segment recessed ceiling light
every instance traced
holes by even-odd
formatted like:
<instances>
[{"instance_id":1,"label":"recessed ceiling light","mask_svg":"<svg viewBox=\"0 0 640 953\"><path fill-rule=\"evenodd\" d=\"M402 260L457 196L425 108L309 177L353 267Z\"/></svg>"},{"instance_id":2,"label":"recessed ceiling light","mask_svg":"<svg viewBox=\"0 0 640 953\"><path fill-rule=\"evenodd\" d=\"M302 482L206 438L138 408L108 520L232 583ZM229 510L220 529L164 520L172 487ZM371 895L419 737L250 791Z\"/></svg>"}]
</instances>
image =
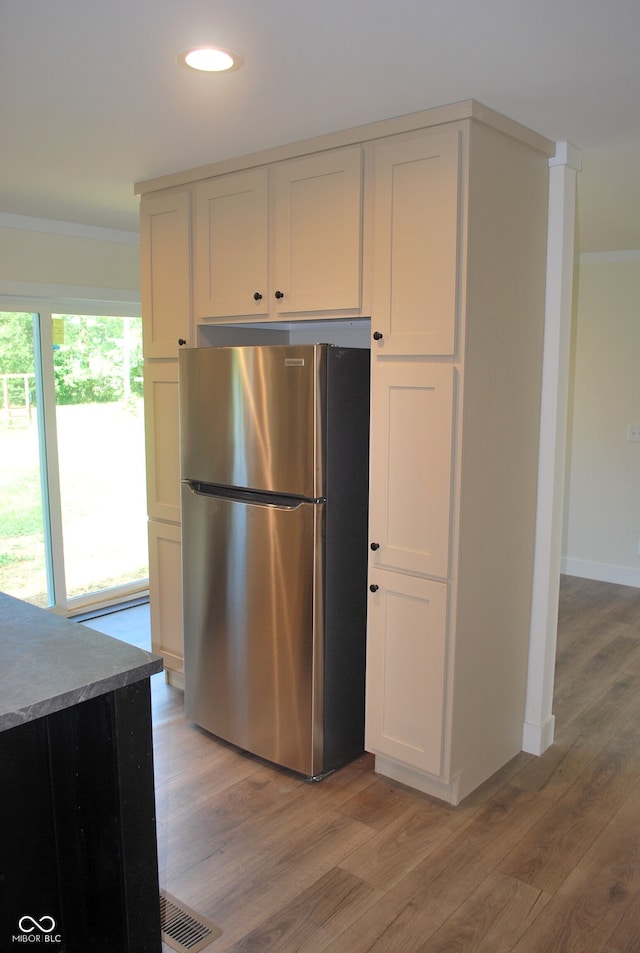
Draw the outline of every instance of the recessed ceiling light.
<instances>
[{"instance_id":1,"label":"recessed ceiling light","mask_svg":"<svg viewBox=\"0 0 640 953\"><path fill-rule=\"evenodd\" d=\"M213 72L226 72L239 69L243 64L242 60L237 54L219 48L209 47L201 47L185 51L178 56L178 62L185 67L196 71Z\"/></svg>"}]
</instances>

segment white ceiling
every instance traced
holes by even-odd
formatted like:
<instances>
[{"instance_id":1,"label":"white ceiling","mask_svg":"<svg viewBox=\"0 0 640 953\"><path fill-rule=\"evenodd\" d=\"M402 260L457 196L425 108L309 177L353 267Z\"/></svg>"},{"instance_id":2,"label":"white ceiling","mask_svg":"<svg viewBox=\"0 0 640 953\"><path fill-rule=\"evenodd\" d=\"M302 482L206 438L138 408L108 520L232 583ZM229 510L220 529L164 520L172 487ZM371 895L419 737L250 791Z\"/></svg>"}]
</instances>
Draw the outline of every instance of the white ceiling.
<instances>
[{"instance_id":1,"label":"white ceiling","mask_svg":"<svg viewBox=\"0 0 640 953\"><path fill-rule=\"evenodd\" d=\"M640 0L393 0L111 0L0 0L0 212L137 231L138 207L132 184L141 180L380 119L473 98L555 140L567 140L583 150L578 198L580 251L640 249ZM198 43L214 43L238 52L246 62L241 70L225 75L201 75L179 68L175 58L180 51Z\"/></svg>"}]
</instances>

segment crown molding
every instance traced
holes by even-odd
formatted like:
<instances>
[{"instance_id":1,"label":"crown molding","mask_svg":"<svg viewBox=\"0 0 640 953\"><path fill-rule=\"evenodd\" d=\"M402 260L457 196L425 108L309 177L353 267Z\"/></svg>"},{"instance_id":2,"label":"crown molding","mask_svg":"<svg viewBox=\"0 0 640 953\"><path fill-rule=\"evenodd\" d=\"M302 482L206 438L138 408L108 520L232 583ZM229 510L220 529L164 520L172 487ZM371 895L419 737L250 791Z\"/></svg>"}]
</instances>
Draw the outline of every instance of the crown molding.
<instances>
[{"instance_id":1,"label":"crown molding","mask_svg":"<svg viewBox=\"0 0 640 953\"><path fill-rule=\"evenodd\" d=\"M556 143L556 154L549 159L549 167L562 166L567 166L577 172L581 172L581 150L569 142L565 141L560 141Z\"/></svg>"},{"instance_id":2,"label":"crown molding","mask_svg":"<svg viewBox=\"0 0 640 953\"><path fill-rule=\"evenodd\" d=\"M24 216L0 211L0 228L18 229L69 237L105 241L120 244L139 246L139 234L133 232L58 220L54 220Z\"/></svg>"}]
</instances>

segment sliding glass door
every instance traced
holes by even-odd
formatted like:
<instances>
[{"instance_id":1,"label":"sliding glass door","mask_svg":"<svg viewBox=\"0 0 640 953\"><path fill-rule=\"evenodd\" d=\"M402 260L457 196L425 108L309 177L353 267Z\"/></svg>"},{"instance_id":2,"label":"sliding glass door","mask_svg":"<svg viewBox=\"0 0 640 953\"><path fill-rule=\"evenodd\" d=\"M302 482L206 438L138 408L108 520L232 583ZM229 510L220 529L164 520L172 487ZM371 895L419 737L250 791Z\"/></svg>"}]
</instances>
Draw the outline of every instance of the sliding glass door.
<instances>
[{"instance_id":1,"label":"sliding glass door","mask_svg":"<svg viewBox=\"0 0 640 953\"><path fill-rule=\"evenodd\" d=\"M42 377L40 361L40 315L21 312L0 312L0 380L1 388L0 449L0 590L37 605L45 607L53 604L53 583L51 557L46 456L41 451L46 442L42 406Z\"/></svg>"},{"instance_id":2,"label":"sliding glass door","mask_svg":"<svg viewBox=\"0 0 640 953\"><path fill-rule=\"evenodd\" d=\"M146 587L148 572L147 558L142 380L141 325L139 317L42 313L0 312L0 378L3 388L0 445L1 517L0 588L25 600L67 613L127 597Z\"/></svg>"}]
</instances>

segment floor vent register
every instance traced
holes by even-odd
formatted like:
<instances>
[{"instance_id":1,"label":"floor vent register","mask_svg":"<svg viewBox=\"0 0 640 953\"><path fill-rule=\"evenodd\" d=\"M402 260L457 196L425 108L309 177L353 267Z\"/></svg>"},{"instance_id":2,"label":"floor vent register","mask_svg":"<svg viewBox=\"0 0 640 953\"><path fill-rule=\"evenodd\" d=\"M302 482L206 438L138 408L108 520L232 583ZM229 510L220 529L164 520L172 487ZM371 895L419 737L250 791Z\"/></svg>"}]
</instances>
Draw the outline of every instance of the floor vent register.
<instances>
[{"instance_id":1,"label":"floor vent register","mask_svg":"<svg viewBox=\"0 0 640 953\"><path fill-rule=\"evenodd\" d=\"M163 942L178 953L197 953L210 945L222 932L219 928L176 899L163 889L160 894L161 928Z\"/></svg>"}]
</instances>

